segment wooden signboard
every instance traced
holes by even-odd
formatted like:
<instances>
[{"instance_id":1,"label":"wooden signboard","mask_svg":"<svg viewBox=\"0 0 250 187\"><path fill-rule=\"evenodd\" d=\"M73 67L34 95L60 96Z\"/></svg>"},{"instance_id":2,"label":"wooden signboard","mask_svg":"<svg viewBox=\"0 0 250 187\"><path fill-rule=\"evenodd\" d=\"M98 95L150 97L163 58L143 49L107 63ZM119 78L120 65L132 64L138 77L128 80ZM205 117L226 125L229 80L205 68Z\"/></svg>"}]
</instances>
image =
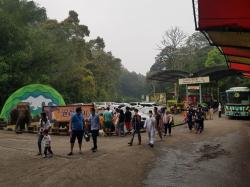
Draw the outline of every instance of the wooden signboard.
<instances>
[{"instance_id":1,"label":"wooden signboard","mask_svg":"<svg viewBox=\"0 0 250 187\"><path fill-rule=\"evenodd\" d=\"M210 81L209 77L208 76L206 77L201 77L187 78L179 79L179 84L182 85L197 84L205 83L209 83Z\"/></svg>"},{"instance_id":2,"label":"wooden signboard","mask_svg":"<svg viewBox=\"0 0 250 187\"><path fill-rule=\"evenodd\" d=\"M63 122L69 122L71 117L74 112L75 114L76 108L80 107L82 108L82 112L84 116L85 119L89 119L87 118L89 117L91 108L95 107L94 106L93 104L86 104L82 105L76 105L58 106L45 106L43 107L43 111L46 112L47 115L50 121Z\"/></svg>"}]
</instances>

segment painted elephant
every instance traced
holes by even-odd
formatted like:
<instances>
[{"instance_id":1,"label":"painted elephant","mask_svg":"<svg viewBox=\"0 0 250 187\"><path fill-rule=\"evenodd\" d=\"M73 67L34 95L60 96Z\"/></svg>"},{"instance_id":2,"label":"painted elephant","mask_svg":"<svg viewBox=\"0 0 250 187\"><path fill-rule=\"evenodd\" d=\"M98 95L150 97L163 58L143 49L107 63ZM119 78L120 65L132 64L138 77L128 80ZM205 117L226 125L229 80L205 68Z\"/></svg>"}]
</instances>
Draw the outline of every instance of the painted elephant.
<instances>
[{"instance_id":1,"label":"painted elephant","mask_svg":"<svg viewBox=\"0 0 250 187\"><path fill-rule=\"evenodd\" d=\"M15 128L16 132L18 133L22 132L25 128L25 125L29 126L31 122L31 114L29 106L30 105L20 104L18 106L11 111L10 116L11 119L11 123L16 125Z\"/></svg>"}]
</instances>

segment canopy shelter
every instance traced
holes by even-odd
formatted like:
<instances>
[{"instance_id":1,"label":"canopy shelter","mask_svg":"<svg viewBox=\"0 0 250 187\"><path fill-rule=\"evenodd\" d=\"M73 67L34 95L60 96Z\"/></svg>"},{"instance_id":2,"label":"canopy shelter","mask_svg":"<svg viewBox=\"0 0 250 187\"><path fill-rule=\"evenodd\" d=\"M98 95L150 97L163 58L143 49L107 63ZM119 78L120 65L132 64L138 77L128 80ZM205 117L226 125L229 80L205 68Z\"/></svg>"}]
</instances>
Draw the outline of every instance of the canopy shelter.
<instances>
[{"instance_id":1,"label":"canopy shelter","mask_svg":"<svg viewBox=\"0 0 250 187\"><path fill-rule=\"evenodd\" d=\"M190 77L190 73L184 71L168 70L162 70L164 71L160 71L152 73L148 75L147 74L147 79L152 80L168 82L174 83L178 82L178 79L183 78L185 78Z\"/></svg>"},{"instance_id":2,"label":"canopy shelter","mask_svg":"<svg viewBox=\"0 0 250 187\"><path fill-rule=\"evenodd\" d=\"M242 72L241 71L237 71L230 69L226 66L215 66L217 67L206 68L196 72L192 73L187 72L183 71L167 70L165 70L153 73L147 76L147 79L152 80L168 82L174 82L174 83L178 81L178 79L183 78L202 77L209 76L210 80L213 81L217 81L223 78L230 76L242 76ZM245 75L244 76L250 75L250 73Z\"/></svg>"},{"instance_id":3,"label":"canopy shelter","mask_svg":"<svg viewBox=\"0 0 250 187\"><path fill-rule=\"evenodd\" d=\"M222 79L229 76L242 76L243 73L240 71L233 70L224 65L220 66L212 67L203 69L193 73L182 71L168 70L164 70L151 73L147 75L147 79L152 80L167 82L173 83L177 83L179 78L180 79L187 78L192 78L196 79L199 77L209 77L210 81L213 85L211 86L217 86L217 95L219 99L219 93L218 80ZM195 84L199 84L199 100L201 104L202 102L202 88L203 86L199 83L194 83L195 86ZM189 99L189 94L188 87L186 84L186 99ZM245 72L244 77L249 77L250 79L250 74L246 73ZM210 90L210 94L212 89L208 89L206 87L206 92L207 94ZM178 96L177 91L176 92L176 98L178 98ZM175 87L176 89L177 90L179 89ZM177 86L178 88L178 85L174 85Z\"/></svg>"},{"instance_id":4,"label":"canopy shelter","mask_svg":"<svg viewBox=\"0 0 250 187\"><path fill-rule=\"evenodd\" d=\"M250 1L248 0L193 0L193 4L196 30L202 31L207 38L211 45L217 46L218 48L225 57L228 64L229 69L239 71L243 73L244 75L250 73L250 10L249 12L250 5Z\"/></svg>"}]
</instances>

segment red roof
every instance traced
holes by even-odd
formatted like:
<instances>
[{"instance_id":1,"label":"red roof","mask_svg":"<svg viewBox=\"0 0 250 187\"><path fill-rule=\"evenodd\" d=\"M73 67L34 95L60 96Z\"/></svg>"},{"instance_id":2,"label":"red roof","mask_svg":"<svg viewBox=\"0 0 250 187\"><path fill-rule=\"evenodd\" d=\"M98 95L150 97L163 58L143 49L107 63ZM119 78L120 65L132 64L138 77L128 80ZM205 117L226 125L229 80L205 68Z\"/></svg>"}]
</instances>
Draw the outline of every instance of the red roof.
<instances>
[{"instance_id":1,"label":"red roof","mask_svg":"<svg viewBox=\"0 0 250 187\"><path fill-rule=\"evenodd\" d=\"M199 30L206 34L211 44L220 48L222 53L225 57L227 61L229 68L233 69L233 70L245 72L248 76L244 75L245 77L249 77L250 69L250 0L193 0L193 1L198 1L198 16L194 18L197 18L196 23L197 30ZM196 7L193 8L196 10Z\"/></svg>"},{"instance_id":2,"label":"red roof","mask_svg":"<svg viewBox=\"0 0 250 187\"><path fill-rule=\"evenodd\" d=\"M250 66L245 64L236 63L232 62L229 62L229 68L234 69L232 70L244 71L246 73L250 73Z\"/></svg>"},{"instance_id":3,"label":"red roof","mask_svg":"<svg viewBox=\"0 0 250 187\"><path fill-rule=\"evenodd\" d=\"M250 5L250 1L248 0L198 0L199 11L199 27L202 31L203 30L221 27L227 27L239 29L243 29L250 30L250 15L249 11Z\"/></svg>"},{"instance_id":4,"label":"red roof","mask_svg":"<svg viewBox=\"0 0 250 187\"><path fill-rule=\"evenodd\" d=\"M227 47L222 47L222 50L225 55L236 56L250 58L250 49L239 48Z\"/></svg>"}]
</instances>

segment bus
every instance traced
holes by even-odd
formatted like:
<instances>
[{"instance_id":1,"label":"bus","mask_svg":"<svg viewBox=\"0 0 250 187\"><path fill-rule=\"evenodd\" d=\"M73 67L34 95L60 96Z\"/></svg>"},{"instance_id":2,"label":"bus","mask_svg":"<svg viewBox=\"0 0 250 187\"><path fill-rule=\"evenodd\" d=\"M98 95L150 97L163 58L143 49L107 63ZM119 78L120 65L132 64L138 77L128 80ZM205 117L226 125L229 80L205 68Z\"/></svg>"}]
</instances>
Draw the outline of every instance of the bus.
<instances>
[{"instance_id":1,"label":"bus","mask_svg":"<svg viewBox=\"0 0 250 187\"><path fill-rule=\"evenodd\" d=\"M226 91L226 100L225 111L225 115L229 117L249 117L250 115L250 89L247 87L233 87Z\"/></svg>"}]
</instances>

